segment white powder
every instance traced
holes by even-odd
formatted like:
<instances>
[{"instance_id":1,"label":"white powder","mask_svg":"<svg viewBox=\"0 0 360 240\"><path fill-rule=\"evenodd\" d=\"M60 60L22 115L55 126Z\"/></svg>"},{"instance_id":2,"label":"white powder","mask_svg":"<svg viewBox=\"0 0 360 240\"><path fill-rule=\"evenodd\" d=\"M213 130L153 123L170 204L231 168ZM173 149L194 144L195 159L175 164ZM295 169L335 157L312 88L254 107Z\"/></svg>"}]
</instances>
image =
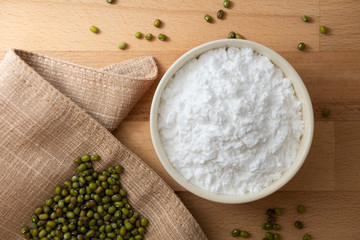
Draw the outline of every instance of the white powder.
<instances>
[{"instance_id":1,"label":"white powder","mask_svg":"<svg viewBox=\"0 0 360 240\"><path fill-rule=\"evenodd\" d=\"M260 55L248 48L222 48L206 52L197 59L193 59L183 66L168 83L162 95L160 105L158 125L163 146L168 158L175 168L190 182L208 191L225 194L239 194L259 191L281 177L284 172L288 169L295 158L304 127L301 115L301 103L294 94L292 85L279 68L273 65L269 58Z\"/></svg>"}]
</instances>

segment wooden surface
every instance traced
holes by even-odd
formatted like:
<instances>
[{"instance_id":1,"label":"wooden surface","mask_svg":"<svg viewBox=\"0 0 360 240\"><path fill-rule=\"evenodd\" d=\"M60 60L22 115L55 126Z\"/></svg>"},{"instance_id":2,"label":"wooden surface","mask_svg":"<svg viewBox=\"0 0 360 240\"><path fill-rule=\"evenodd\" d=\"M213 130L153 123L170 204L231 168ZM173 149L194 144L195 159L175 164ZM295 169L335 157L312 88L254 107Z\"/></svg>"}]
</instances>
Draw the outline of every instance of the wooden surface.
<instances>
[{"instance_id":1,"label":"wooden surface","mask_svg":"<svg viewBox=\"0 0 360 240\"><path fill-rule=\"evenodd\" d=\"M289 0L232 0L232 5L223 20L215 19L216 13L222 6L222 0L157 0L151 1L135 0L127 1L119 0L114 4L108 4L103 0L52 0L48 1L32 0L0 0L0 21L1 25L0 46L0 56L4 55L8 48L19 48L40 52L51 56L94 67L101 67L137 56L150 55L155 57L162 75L177 58L190 49L202 43L226 37L229 31L235 31L243 35L246 39L258 42L277 51L291 63L301 76L309 91L315 111L315 134L312 148L304 166L290 183L274 194L262 200L247 204L227 205L210 202L185 191L166 173L156 156L151 142L149 130L149 115L151 100L159 79L151 88L114 133L117 138L145 161L174 189L198 221L209 239L232 239L229 233L235 227L248 230L252 235L251 239L262 239L264 234L261 225L266 219L264 212L269 207L284 207L284 215L279 218L282 239L301 239L307 231L316 239L360 239L360 103L360 0L307 0L303 1ZM169 38L167 42L139 40L134 37L136 31L155 34L165 33ZM298 215L295 210L298 204L304 204L307 208L306 214ZM294 220L303 220L305 227L302 231L293 227ZM202 16L207 13L213 15L215 21L211 24L204 21ZM160 29L153 28L154 18L160 18L164 23ZM126 41L129 46L123 51L116 49L119 41ZM324 107L330 108L332 112L329 118L322 117L321 112ZM326 25L330 31L325 36L319 33L319 25ZM308 46L303 53L295 48L299 42L305 42ZM94 34L88 30L90 25L99 26L100 34ZM306 24L300 19L303 14L310 16L312 21Z\"/></svg>"}]
</instances>

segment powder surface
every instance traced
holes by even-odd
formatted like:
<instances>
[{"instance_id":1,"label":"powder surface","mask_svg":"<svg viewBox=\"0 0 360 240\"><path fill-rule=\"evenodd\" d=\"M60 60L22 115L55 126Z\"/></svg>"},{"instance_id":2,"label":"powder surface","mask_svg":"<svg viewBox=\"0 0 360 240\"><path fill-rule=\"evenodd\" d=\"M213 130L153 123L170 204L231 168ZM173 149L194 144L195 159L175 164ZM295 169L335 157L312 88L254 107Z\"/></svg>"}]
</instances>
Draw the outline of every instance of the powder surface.
<instances>
[{"instance_id":1,"label":"powder surface","mask_svg":"<svg viewBox=\"0 0 360 240\"><path fill-rule=\"evenodd\" d=\"M220 48L206 52L199 57L190 61L177 71L164 90L160 102L158 125L163 146L170 162L188 181L208 191L225 194L239 194L259 191L281 177L284 172L289 168L295 158L304 127L301 114L301 103L296 96L290 80L284 77L283 72L266 57L259 54L248 48Z\"/></svg>"}]
</instances>

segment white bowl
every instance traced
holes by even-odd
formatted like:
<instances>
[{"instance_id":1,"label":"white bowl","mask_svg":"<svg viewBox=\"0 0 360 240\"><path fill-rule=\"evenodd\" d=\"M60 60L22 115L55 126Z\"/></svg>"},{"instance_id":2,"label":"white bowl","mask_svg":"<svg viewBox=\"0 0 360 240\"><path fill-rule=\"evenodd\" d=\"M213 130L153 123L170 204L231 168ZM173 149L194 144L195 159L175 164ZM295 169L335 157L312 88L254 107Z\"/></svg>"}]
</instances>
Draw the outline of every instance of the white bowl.
<instances>
[{"instance_id":1,"label":"white bowl","mask_svg":"<svg viewBox=\"0 0 360 240\"><path fill-rule=\"evenodd\" d=\"M194 194L206 199L217 202L226 203L245 203L263 198L273 193L289 182L298 171L303 164L308 154L312 142L314 127L313 109L309 95L303 82L293 67L282 57L274 51L260 44L251 41L235 39L225 39L206 43L192 49L176 60L163 76L157 88L152 102L150 116L150 127L152 140L156 153L162 164L169 174L183 187ZM174 75L185 63L209 50L224 47L252 48L260 54L267 57L277 66L282 70L284 74L292 83L298 98L302 103L302 115L304 123L304 134L301 139L296 157L291 166L280 178L258 192L234 195L220 194L207 191L187 181L173 166L168 159L167 155L163 148L157 124L158 124L159 106L162 93L168 82Z\"/></svg>"}]
</instances>

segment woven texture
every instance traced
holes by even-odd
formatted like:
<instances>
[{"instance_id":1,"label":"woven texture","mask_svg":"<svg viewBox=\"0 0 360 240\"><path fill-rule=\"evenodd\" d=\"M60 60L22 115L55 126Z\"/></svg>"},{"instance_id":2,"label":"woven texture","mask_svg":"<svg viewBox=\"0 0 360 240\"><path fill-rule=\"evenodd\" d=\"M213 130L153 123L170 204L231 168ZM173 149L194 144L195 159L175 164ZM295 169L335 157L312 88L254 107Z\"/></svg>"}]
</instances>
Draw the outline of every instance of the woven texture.
<instances>
[{"instance_id":1,"label":"woven texture","mask_svg":"<svg viewBox=\"0 0 360 240\"><path fill-rule=\"evenodd\" d=\"M62 61L39 54L15 49L15 53L41 76L58 90L70 99L110 131L114 130L118 125L126 116L130 110L136 103L156 78L158 73L155 61L152 57L143 57L126 61L98 70L93 69Z\"/></svg>"},{"instance_id":2,"label":"woven texture","mask_svg":"<svg viewBox=\"0 0 360 240\"><path fill-rule=\"evenodd\" d=\"M72 158L85 153L98 153L103 159L93 164L97 172L112 165L121 164L126 170L121 176L121 183L128 192L131 205L150 221L146 238L150 240L183 239L207 239L198 224L175 194L160 177L124 146L107 130L114 129L157 76L156 64L150 56L124 62L99 70L84 67L64 62L41 55L17 50L10 50L0 64L0 180L1 184L0 201L0 239L22 239L18 229L25 225L30 225L30 218L36 206L43 205L44 201L52 195L54 188L76 173L76 168Z\"/></svg>"}]
</instances>

